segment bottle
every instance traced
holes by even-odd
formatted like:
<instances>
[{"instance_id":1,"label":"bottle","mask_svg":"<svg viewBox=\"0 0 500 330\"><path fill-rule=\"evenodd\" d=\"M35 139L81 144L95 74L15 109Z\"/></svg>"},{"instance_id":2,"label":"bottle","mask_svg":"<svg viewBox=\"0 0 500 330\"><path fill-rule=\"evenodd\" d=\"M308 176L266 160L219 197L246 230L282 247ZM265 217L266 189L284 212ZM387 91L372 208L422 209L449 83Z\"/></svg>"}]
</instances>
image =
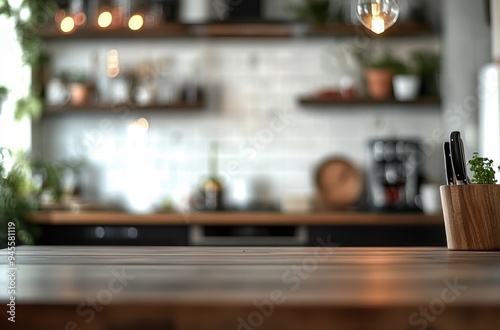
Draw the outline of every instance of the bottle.
<instances>
[{"instance_id":1,"label":"bottle","mask_svg":"<svg viewBox=\"0 0 500 330\"><path fill-rule=\"evenodd\" d=\"M223 202L223 185L217 174L217 143L213 142L210 148L210 152L208 160L209 172L209 176L203 183L202 187L204 206L204 210L211 211L220 211L224 209Z\"/></svg>"}]
</instances>

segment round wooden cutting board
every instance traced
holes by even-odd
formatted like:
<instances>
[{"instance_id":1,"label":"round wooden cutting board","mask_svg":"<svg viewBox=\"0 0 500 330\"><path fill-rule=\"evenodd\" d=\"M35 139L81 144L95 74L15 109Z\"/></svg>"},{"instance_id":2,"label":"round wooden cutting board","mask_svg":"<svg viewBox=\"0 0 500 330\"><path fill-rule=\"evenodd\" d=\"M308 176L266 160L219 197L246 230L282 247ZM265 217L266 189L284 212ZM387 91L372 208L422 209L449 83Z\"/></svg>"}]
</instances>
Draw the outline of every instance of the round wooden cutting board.
<instances>
[{"instance_id":1,"label":"round wooden cutting board","mask_svg":"<svg viewBox=\"0 0 500 330\"><path fill-rule=\"evenodd\" d=\"M363 179L361 174L357 168L350 162L342 158L337 157L328 159L321 164L316 171L316 184L319 207L323 210L345 210L355 205L359 200L361 196L363 188Z\"/></svg>"}]
</instances>

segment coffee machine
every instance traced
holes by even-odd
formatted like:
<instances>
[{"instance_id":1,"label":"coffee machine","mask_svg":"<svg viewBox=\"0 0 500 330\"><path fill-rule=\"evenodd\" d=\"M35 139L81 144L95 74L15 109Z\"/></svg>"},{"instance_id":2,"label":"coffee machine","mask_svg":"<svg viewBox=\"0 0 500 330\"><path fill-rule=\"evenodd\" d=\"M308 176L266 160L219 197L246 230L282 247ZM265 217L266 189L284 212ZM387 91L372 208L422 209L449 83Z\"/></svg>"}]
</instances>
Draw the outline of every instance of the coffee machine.
<instances>
[{"instance_id":1,"label":"coffee machine","mask_svg":"<svg viewBox=\"0 0 500 330\"><path fill-rule=\"evenodd\" d=\"M373 140L368 143L367 167L368 197L368 205L371 210L385 212L419 212L416 199L419 193L423 163L425 159L421 150L418 140L382 139Z\"/></svg>"}]
</instances>

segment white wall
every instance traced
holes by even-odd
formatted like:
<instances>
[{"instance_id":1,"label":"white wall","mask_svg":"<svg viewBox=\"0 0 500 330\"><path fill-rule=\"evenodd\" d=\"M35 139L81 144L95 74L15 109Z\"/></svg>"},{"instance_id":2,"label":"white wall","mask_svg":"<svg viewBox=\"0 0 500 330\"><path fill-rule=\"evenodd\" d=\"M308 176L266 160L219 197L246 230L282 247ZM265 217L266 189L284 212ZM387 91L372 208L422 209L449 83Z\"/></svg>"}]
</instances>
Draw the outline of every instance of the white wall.
<instances>
[{"instance_id":1,"label":"white wall","mask_svg":"<svg viewBox=\"0 0 500 330\"><path fill-rule=\"evenodd\" d=\"M490 0L491 22L491 29L492 35L491 33L492 53L492 59L497 62L500 61L500 0Z\"/></svg>"},{"instance_id":2,"label":"white wall","mask_svg":"<svg viewBox=\"0 0 500 330\"><path fill-rule=\"evenodd\" d=\"M444 28L443 42L443 83L445 127L447 131L460 130L465 137L466 158L470 159L473 152L479 150L478 108L481 101L478 92L479 73L482 67L491 62L491 30L487 23L487 14L484 1L454 0L445 0L443 11Z\"/></svg>"}]
</instances>

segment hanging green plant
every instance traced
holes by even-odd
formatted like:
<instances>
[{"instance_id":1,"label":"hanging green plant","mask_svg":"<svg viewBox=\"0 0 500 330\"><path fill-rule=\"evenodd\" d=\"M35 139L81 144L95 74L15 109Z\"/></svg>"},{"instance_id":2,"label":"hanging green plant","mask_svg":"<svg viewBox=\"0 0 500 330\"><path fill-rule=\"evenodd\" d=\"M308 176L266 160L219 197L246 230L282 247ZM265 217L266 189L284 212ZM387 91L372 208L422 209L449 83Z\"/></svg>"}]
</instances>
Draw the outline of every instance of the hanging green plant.
<instances>
[{"instance_id":1,"label":"hanging green plant","mask_svg":"<svg viewBox=\"0 0 500 330\"><path fill-rule=\"evenodd\" d=\"M27 214L36 209L36 205L31 195L33 191L32 183L28 179L29 165L24 156L19 155L11 168L7 171L5 163L6 157L13 157L12 153L4 148L0 148L0 248L4 248L7 244L7 234L8 222L15 223L17 244L34 244L34 239L39 230L36 226L26 221Z\"/></svg>"},{"instance_id":2,"label":"hanging green plant","mask_svg":"<svg viewBox=\"0 0 500 330\"><path fill-rule=\"evenodd\" d=\"M38 34L39 30L50 23L59 7L56 1L52 0L21 0L16 7L12 6L10 0L0 0L0 16L5 16L11 20L13 20L19 43L22 50L23 61L27 66L28 64L35 73L40 67L41 52L43 44L43 40ZM30 93L25 97L16 102L15 119L19 120L27 116L37 120L41 114L42 102L39 92L40 88L36 85L36 81L33 81Z\"/></svg>"},{"instance_id":3,"label":"hanging green plant","mask_svg":"<svg viewBox=\"0 0 500 330\"><path fill-rule=\"evenodd\" d=\"M4 86L0 86L0 101L6 98L9 92L9 90Z\"/></svg>"},{"instance_id":4,"label":"hanging green plant","mask_svg":"<svg viewBox=\"0 0 500 330\"><path fill-rule=\"evenodd\" d=\"M19 42L23 52L23 59L25 63L32 66L36 66L42 47L43 42L42 38L38 36L38 31L49 24L58 8L57 2L53 0L24 0L20 1L19 6L14 8L11 4L9 0L0 0L0 16L4 15L9 18L13 19Z\"/></svg>"},{"instance_id":5,"label":"hanging green plant","mask_svg":"<svg viewBox=\"0 0 500 330\"><path fill-rule=\"evenodd\" d=\"M37 120L41 115L43 106L41 98L32 96L31 95L20 99L16 103L16 109L14 115L14 120L19 121L27 117Z\"/></svg>"}]
</instances>

